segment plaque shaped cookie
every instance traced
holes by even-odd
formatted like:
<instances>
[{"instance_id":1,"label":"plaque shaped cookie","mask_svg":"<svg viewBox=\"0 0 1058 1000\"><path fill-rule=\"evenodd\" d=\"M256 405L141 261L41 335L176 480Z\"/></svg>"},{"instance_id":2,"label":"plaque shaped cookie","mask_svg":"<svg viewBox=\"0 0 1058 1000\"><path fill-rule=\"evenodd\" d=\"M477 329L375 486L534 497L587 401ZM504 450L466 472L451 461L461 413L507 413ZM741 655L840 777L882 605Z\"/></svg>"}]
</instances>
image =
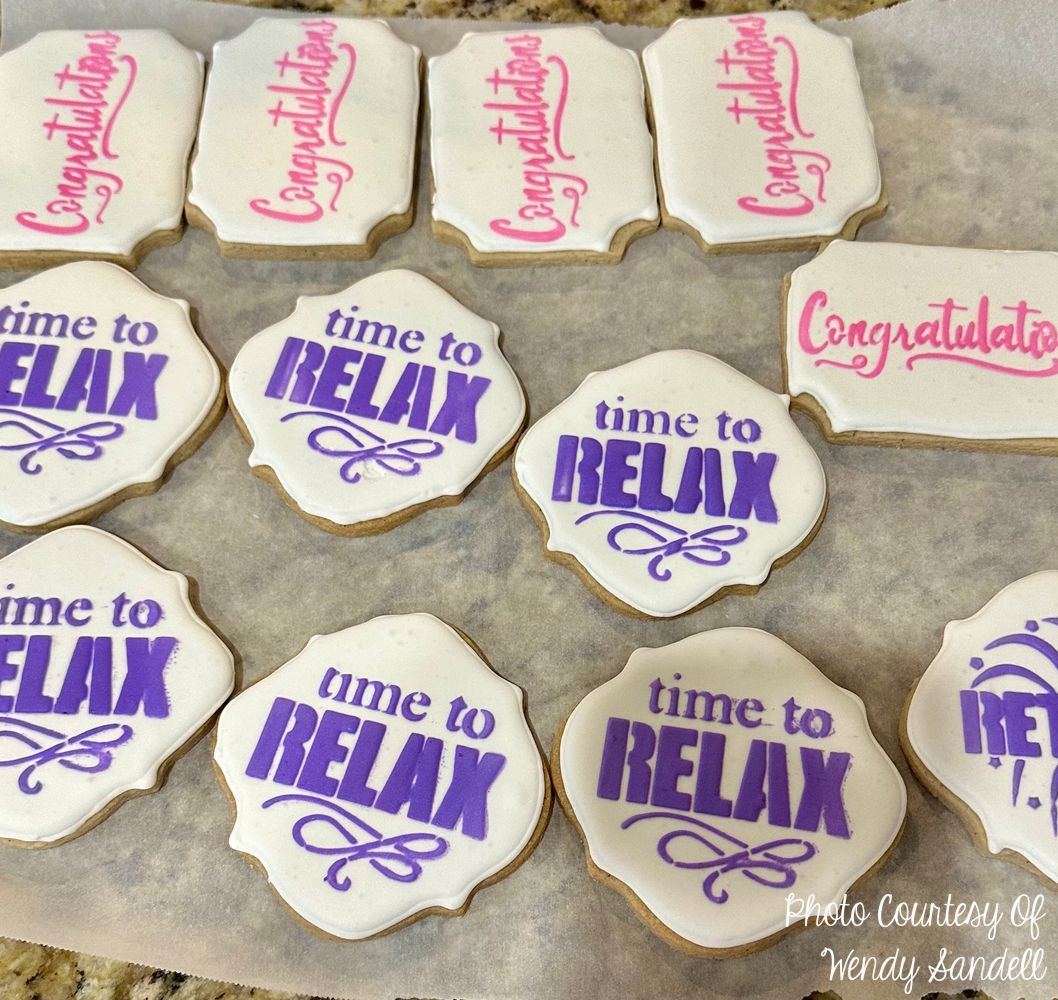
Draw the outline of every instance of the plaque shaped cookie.
<instances>
[{"instance_id":1,"label":"plaque shaped cookie","mask_svg":"<svg viewBox=\"0 0 1058 1000\"><path fill-rule=\"evenodd\" d=\"M657 228L658 208L652 162L653 146L646 118L643 81L636 54L611 44L595 27L578 26L466 34L454 50L429 60L429 79L434 233L439 239L464 247L473 263L481 265L619 262L630 241Z\"/></svg>"},{"instance_id":2,"label":"plaque shaped cookie","mask_svg":"<svg viewBox=\"0 0 1058 1000\"><path fill-rule=\"evenodd\" d=\"M526 402L519 381L499 349L499 328L470 311L426 278L409 270L379 272L334 295L300 298L292 316L254 336L239 352L229 376L229 399L241 427L253 446L249 463L299 511L322 528L345 534L368 534L389 529L430 506L456 503L473 482L505 457L525 422Z\"/></svg>"},{"instance_id":3,"label":"plaque shaped cookie","mask_svg":"<svg viewBox=\"0 0 1058 1000\"><path fill-rule=\"evenodd\" d=\"M0 120L6 149L0 165L0 267L39 267L81 258L101 258L132 266L150 249L179 239L182 226L187 162L197 124L203 77L203 58L162 31L150 30L45 31L0 58Z\"/></svg>"},{"instance_id":4,"label":"plaque shaped cookie","mask_svg":"<svg viewBox=\"0 0 1058 1000\"><path fill-rule=\"evenodd\" d=\"M296 20L263 17L238 36L215 45L191 176L187 215L193 224L214 231L222 252L233 256L369 258L382 241L412 225L419 95L420 50L398 39L384 22L364 19L315 17Z\"/></svg>"},{"instance_id":5,"label":"plaque shaped cookie","mask_svg":"<svg viewBox=\"0 0 1058 1000\"><path fill-rule=\"evenodd\" d=\"M636 649L620 674L589 694L573 711L554 741L552 769L560 802L583 837L591 874L622 892L652 931L682 950L711 957L729 957L766 948L786 932L787 894L813 901L824 911L881 865L901 835L906 809L906 791L897 769L873 737L862 700L828 680L813 664L773 635L756 629L728 628L697 634L667 647Z\"/></svg>"},{"instance_id":6,"label":"plaque shaped cookie","mask_svg":"<svg viewBox=\"0 0 1058 1000\"><path fill-rule=\"evenodd\" d=\"M51 847L80 835L110 815L128 797L159 789L174 758L198 740L234 688L234 662L228 647L202 622L192 603L186 577L161 568L122 539L88 526L72 526L49 533L0 560L0 802L0 842L25 847Z\"/></svg>"},{"instance_id":7,"label":"plaque shaped cookie","mask_svg":"<svg viewBox=\"0 0 1058 1000\"><path fill-rule=\"evenodd\" d=\"M462 914L476 889L506 876L530 854L543 832L550 809L550 786L543 758L525 717L522 690L496 675L462 634L428 614L383 616L330 635L314 637L296 657L234 699L220 719L215 749L216 763L237 813L230 846L256 860L291 913L312 929L342 939L362 939L399 928L426 914Z\"/></svg>"},{"instance_id":8,"label":"plaque shaped cookie","mask_svg":"<svg viewBox=\"0 0 1058 1000\"><path fill-rule=\"evenodd\" d=\"M661 38L646 47L643 56L657 140L657 162L664 224L688 234L706 252L743 252L816 248L838 234L853 238L861 224L885 212L878 156L850 40L817 27L801 12L776 12L678 20Z\"/></svg>"},{"instance_id":9,"label":"plaque shaped cookie","mask_svg":"<svg viewBox=\"0 0 1058 1000\"><path fill-rule=\"evenodd\" d=\"M836 241L788 277L785 310L785 379L794 404L815 417L831 440L850 444L936 446L1055 453L1058 441L1058 254Z\"/></svg>"},{"instance_id":10,"label":"plaque shaped cookie","mask_svg":"<svg viewBox=\"0 0 1058 1000\"><path fill-rule=\"evenodd\" d=\"M769 391L717 359L688 349L655 353L610 370L589 375L571 396L529 428L515 452L514 471L519 493L546 533L548 555L578 570L592 589L622 611L657 618L678 616L730 593L751 593L764 582L773 566L785 563L810 542L824 515L827 495L824 472L818 458L789 416L787 398Z\"/></svg>"},{"instance_id":11,"label":"plaque shaped cookie","mask_svg":"<svg viewBox=\"0 0 1058 1000\"><path fill-rule=\"evenodd\" d=\"M1039 572L1007 586L972 617L947 625L941 650L914 687L905 712L902 740L910 764L927 789L956 812L970 830L978 848L985 854L1014 861L1052 884L1058 881L1058 614L1058 571Z\"/></svg>"},{"instance_id":12,"label":"plaque shaped cookie","mask_svg":"<svg viewBox=\"0 0 1058 1000\"><path fill-rule=\"evenodd\" d=\"M158 295L116 264L86 260L53 268L0 291L0 524L16 530L36 530L91 519L127 497L154 492L170 468L192 453L211 431L223 412L222 378L217 363L195 333L187 302Z\"/></svg>"}]
</instances>

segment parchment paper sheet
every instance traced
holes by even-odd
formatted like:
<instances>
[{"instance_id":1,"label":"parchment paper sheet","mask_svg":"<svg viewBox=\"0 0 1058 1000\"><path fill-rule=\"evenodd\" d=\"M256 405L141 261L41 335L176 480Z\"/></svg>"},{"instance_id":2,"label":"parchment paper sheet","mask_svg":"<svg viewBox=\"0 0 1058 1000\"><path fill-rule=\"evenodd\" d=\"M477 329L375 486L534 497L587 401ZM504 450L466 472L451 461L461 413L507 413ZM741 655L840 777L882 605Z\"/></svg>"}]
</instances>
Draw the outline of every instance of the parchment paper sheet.
<instances>
[{"instance_id":1,"label":"parchment paper sheet","mask_svg":"<svg viewBox=\"0 0 1058 1000\"><path fill-rule=\"evenodd\" d=\"M1058 942L1058 896L1015 866L979 857L960 821L927 794L908 772L896 739L902 701L937 649L943 623L972 613L1010 580L1057 565L1055 507L1058 461L1042 458L829 446L809 419L797 418L827 468L831 512L815 542L752 598L730 598L686 619L648 624L607 610L569 571L545 559L537 529L516 499L506 466L490 475L459 507L431 512L382 537L357 540L332 537L298 518L246 465L247 448L229 418L156 496L127 502L98 522L199 581L203 607L241 654L246 684L279 666L314 635L390 612L431 611L467 630L502 673L528 690L532 721L547 746L558 724L584 694L617 672L635 646L665 644L706 628L744 624L774 631L866 701L873 728L908 780L908 829L896 854L860 894L872 908L885 891L905 900L943 901L948 894L1009 906L1016 894L1046 892L1043 944ZM230 811L211 769L208 740L178 762L162 792L130 802L94 831L67 846L39 853L0 848L0 934L226 980L366 1000L399 996L465 997L796 998L830 985L821 949L911 953L928 962L939 947L988 954L1030 943L1007 926L995 944L980 930L810 929L754 957L722 962L686 958L652 936L618 895L589 878L575 833L558 809L538 851L511 878L479 894L463 919L431 918L374 943L340 944L319 940L287 917L259 874L227 847ZM384 267L419 269L506 331L506 353L525 383L534 417L558 403L589 373L661 348L690 347L714 353L769 387L780 389L779 297L782 275L808 258L790 253L705 260L686 237L662 231L633 245L621 266L476 271L458 250L433 242L423 176L416 225L365 263L256 263L224 260L204 233L190 231L179 244L151 254L136 273L159 292L187 297L198 309L201 333L227 365L249 335L289 314L297 294L332 292ZM1054 83L1058 8L1044 0L914 0L895 9L829 27L853 37L892 208L865 239L1033 249L1058 248L1058 88ZM202 50L256 18L254 10L182 0L4 0L4 45L10 48L44 27L162 26ZM454 21L395 22L397 33L432 54L447 50L470 25ZM992 996L1052 997L1058 990L1058 943L1047 984L988 987ZM657 34L649 29L605 28L612 40L638 49ZM899 985L839 986L845 998L900 996ZM21 543L4 534L0 554ZM919 979L916 996L938 989Z\"/></svg>"}]
</instances>

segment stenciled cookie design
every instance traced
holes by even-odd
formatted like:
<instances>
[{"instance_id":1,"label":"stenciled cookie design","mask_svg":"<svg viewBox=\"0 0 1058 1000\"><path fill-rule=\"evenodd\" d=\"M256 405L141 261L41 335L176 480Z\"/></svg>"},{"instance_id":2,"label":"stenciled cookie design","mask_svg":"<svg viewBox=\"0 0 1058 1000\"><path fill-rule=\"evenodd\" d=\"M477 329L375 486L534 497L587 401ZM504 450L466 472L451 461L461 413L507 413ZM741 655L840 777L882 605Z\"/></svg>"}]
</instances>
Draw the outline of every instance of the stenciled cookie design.
<instances>
[{"instance_id":1,"label":"stenciled cookie design","mask_svg":"<svg viewBox=\"0 0 1058 1000\"><path fill-rule=\"evenodd\" d=\"M803 13L791 11L679 20L645 50L643 56L657 140L657 163L664 224L688 234L708 254L816 248L839 234L852 239L863 223L884 214L885 204L873 128L866 109L850 40L815 26Z\"/></svg>"},{"instance_id":2,"label":"stenciled cookie design","mask_svg":"<svg viewBox=\"0 0 1058 1000\"><path fill-rule=\"evenodd\" d=\"M698 608L729 593L750 593L765 581L772 567L784 564L809 543L824 516L827 494L824 472L818 458L790 417L787 397L777 395L713 357L689 350L659 352L587 377L573 394L530 428L515 451L514 472L519 493L546 533L548 554L579 571L592 589L622 611L656 618L673 617Z\"/></svg>"},{"instance_id":3,"label":"stenciled cookie design","mask_svg":"<svg viewBox=\"0 0 1058 1000\"><path fill-rule=\"evenodd\" d=\"M197 126L203 79L203 58L162 31L150 30L45 31L0 58L0 116L6 148L0 166L0 267L40 267L80 258L100 258L132 266L150 249L178 240L182 228L187 162Z\"/></svg>"},{"instance_id":4,"label":"stenciled cookie design","mask_svg":"<svg viewBox=\"0 0 1058 1000\"><path fill-rule=\"evenodd\" d=\"M226 645L201 620L192 603L186 577L161 568L123 540L93 527L71 526L51 533L0 559L0 842L25 847L52 847L80 835L110 815L128 797L159 789L174 758L198 740L234 688L234 660Z\"/></svg>"},{"instance_id":5,"label":"stenciled cookie design","mask_svg":"<svg viewBox=\"0 0 1058 1000\"><path fill-rule=\"evenodd\" d=\"M496 675L463 635L429 614L383 616L334 634L314 637L296 657L231 701L219 723L214 757L236 813L230 846L256 861L293 915L314 930L341 939L362 939L397 929L429 913L455 915L464 912L476 890L509 874L534 848L548 820L551 792L543 757L525 717L522 690Z\"/></svg>"},{"instance_id":6,"label":"stenciled cookie design","mask_svg":"<svg viewBox=\"0 0 1058 1000\"><path fill-rule=\"evenodd\" d=\"M643 79L636 54L611 44L595 27L575 26L466 34L454 50L429 60L433 231L439 239L463 247L477 265L620 262L629 242L657 228L659 214L653 169L653 145L646 118Z\"/></svg>"},{"instance_id":7,"label":"stenciled cookie design","mask_svg":"<svg viewBox=\"0 0 1058 1000\"><path fill-rule=\"evenodd\" d=\"M946 626L942 648L914 688L906 708L902 735L904 750L913 769L928 790L955 811L970 830L981 852L1016 862L1052 884L1058 883L1058 588L1058 572L1048 571L1028 576L1006 587L973 616Z\"/></svg>"},{"instance_id":8,"label":"stenciled cookie design","mask_svg":"<svg viewBox=\"0 0 1058 1000\"><path fill-rule=\"evenodd\" d=\"M383 240L408 228L413 220L420 67L420 50L400 40L383 21L316 17L299 20L262 18L235 38L215 44L188 194L188 221L215 234L222 252L234 256L281 258L314 257L367 259Z\"/></svg>"},{"instance_id":9,"label":"stenciled cookie design","mask_svg":"<svg viewBox=\"0 0 1058 1000\"><path fill-rule=\"evenodd\" d=\"M650 929L681 950L711 957L731 957L765 948L801 922L787 926L787 896L813 901L823 913L882 864L902 834L907 792L896 768L873 737L862 700L831 682L810 662L775 636L755 629L727 628L698 634L666 647L636 649L621 673L589 694L573 711L554 742L552 771L561 803L584 839L589 868L598 879L622 891Z\"/></svg>"},{"instance_id":10,"label":"stenciled cookie design","mask_svg":"<svg viewBox=\"0 0 1058 1000\"><path fill-rule=\"evenodd\" d=\"M223 412L222 378L217 363L195 333L187 302L160 296L117 265L101 262L78 262L47 270L0 292L0 524L13 529L34 531L94 518L126 497L154 493L171 467L191 454L213 429Z\"/></svg>"},{"instance_id":11,"label":"stenciled cookie design","mask_svg":"<svg viewBox=\"0 0 1058 1000\"><path fill-rule=\"evenodd\" d=\"M251 338L238 354L229 376L229 398L236 417L252 446L250 466L275 485L294 507L320 527L352 536L387 530L431 506L456 503L473 483L505 457L525 422L526 406L520 383L499 348L499 327L472 312L426 278L408 270L391 270L373 275L333 295L300 298L293 315Z\"/></svg>"},{"instance_id":12,"label":"stenciled cookie design","mask_svg":"<svg viewBox=\"0 0 1058 1000\"><path fill-rule=\"evenodd\" d=\"M1049 453L1058 452L1058 254L838 241L787 277L784 357L787 387L795 403L820 423L829 439L850 444L935 446Z\"/></svg>"}]
</instances>

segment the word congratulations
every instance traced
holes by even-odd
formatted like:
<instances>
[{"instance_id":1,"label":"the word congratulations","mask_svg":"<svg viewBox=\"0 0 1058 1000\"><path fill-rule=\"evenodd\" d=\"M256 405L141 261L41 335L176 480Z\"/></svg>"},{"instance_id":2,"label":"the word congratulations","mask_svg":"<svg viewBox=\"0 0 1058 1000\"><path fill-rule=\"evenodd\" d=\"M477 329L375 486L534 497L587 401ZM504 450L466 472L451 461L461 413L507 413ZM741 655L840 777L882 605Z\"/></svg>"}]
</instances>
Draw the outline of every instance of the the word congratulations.
<instances>
[{"instance_id":1,"label":"the word congratulations","mask_svg":"<svg viewBox=\"0 0 1058 1000\"><path fill-rule=\"evenodd\" d=\"M347 145L337 134L337 119L355 72L357 57L355 48L349 43L332 44L338 27L333 21L322 20L300 22L306 37L293 56L288 52L276 61L281 82L267 85L268 93L280 95L275 105L267 110L275 129L284 123L290 126L293 140L287 177L289 183L280 190L276 198L253 198L249 204L253 211L274 220L293 223L312 223L322 218L326 211L334 212L345 184L352 180L355 170L336 150ZM332 186L322 205L319 187L325 181Z\"/></svg>"},{"instance_id":2,"label":"the word congratulations","mask_svg":"<svg viewBox=\"0 0 1058 1000\"><path fill-rule=\"evenodd\" d=\"M288 336L281 349L265 392L267 397L282 399L332 412L345 413L394 425L401 424L442 436L454 436L459 440L472 443L477 440L476 409L492 381L487 377L467 375L461 371L437 369L430 365L407 360L389 391L381 394L378 387L390 358L369 351L335 345L326 346L314 341Z\"/></svg>"},{"instance_id":3,"label":"the word congratulations","mask_svg":"<svg viewBox=\"0 0 1058 1000\"><path fill-rule=\"evenodd\" d=\"M815 833L822 827L829 836L848 839L851 835L843 798L843 785L851 763L851 754L803 746L791 753L784 743L759 739L750 740L745 756L733 762L725 734L672 725L655 726L641 721L611 716L606 726L596 794L603 799L651 805L664 809L757 822L765 812L770 825ZM792 802L791 787L802 788L795 809ZM694 792L678 787L686 779ZM796 768L799 779L791 782L790 773ZM684 754L698 750L693 759Z\"/></svg>"},{"instance_id":4,"label":"the word congratulations","mask_svg":"<svg viewBox=\"0 0 1058 1000\"><path fill-rule=\"evenodd\" d=\"M86 54L54 74L60 95L44 98L45 106L57 109L43 124L46 140L63 142L67 150L54 196L45 206L43 212L23 211L16 215L17 222L25 228L48 234L74 235L85 231L94 223L102 226L110 200L123 189L123 181L117 172L99 167L101 162L119 158L112 146L113 129L136 80L137 60L130 54L118 54L121 36L110 31L85 33ZM86 204L91 195L99 199L93 207Z\"/></svg>"},{"instance_id":5,"label":"the word congratulations","mask_svg":"<svg viewBox=\"0 0 1058 1000\"><path fill-rule=\"evenodd\" d=\"M734 54L728 49L715 61L724 68L725 78L716 85L718 90L735 94L726 110L739 126L748 118L764 134L763 149L767 175L772 179L764 186L762 195L740 197L737 204L746 212L771 216L799 216L811 213L819 202L824 202L824 183L831 166L831 160L819 151L800 147L800 140L814 138L815 133L806 131L800 122L797 103L800 69L798 54L792 42L786 37L777 35L769 41L766 31L767 20L759 16L748 15L729 18L727 22L735 26L738 36L732 47ZM782 49L790 60L789 78L780 78L776 65Z\"/></svg>"},{"instance_id":6,"label":"the word congratulations","mask_svg":"<svg viewBox=\"0 0 1058 1000\"><path fill-rule=\"evenodd\" d=\"M776 523L779 517L771 491L771 481L778 458L775 453L738 450L725 453L716 448L687 447L676 461L678 476L674 478L669 445L613 437L604 442L590 436L560 435L558 440L551 497L554 501L661 512L693 513L702 510L709 515ZM664 482L669 481L677 488L665 492Z\"/></svg>"},{"instance_id":7,"label":"the word congratulations","mask_svg":"<svg viewBox=\"0 0 1058 1000\"><path fill-rule=\"evenodd\" d=\"M395 815L406 811L408 818L450 831L459 827L462 834L477 840L485 839L488 829L488 793L507 762L504 755L461 744L450 747L441 739L414 732L406 736L397 756L383 755L393 762L383 769L378 760L389 729L385 723L334 710L319 713L309 705L281 697L275 698L245 771L248 776ZM417 706L402 701L401 713L411 721L422 717ZM350 745L343 738L355 734Z\"/></svg>"},{"instance_id":8,"label":"the word congratulations","mask_svg":"<svg viewBox=\"0 0 1058 1000\"><path fill-rule=\"evenodd\" d=\"M576 227L581 198L589 191L584 177L565 171L552 169L557 160L572 161L576 157L563 149L562 128L570 81L567 65L561 57L552 54L541 60L542 37L538 33L504 37L512 58L506 62L504 72L497 68L486 80L499 100L485 101L482 108L501 112L495 125L489 128L499 145L512 138L522 156L523 202L517 210L518 223L506 218L493 219L489 227L497 234L520 242L547 243L560 239L567 232L567 224L559 216L556 202L558 194L568 200L568 225ZM551 71L552 66L557 78L554 108L545 98ZM514 123L504 118L504 114L510 115Z\"/></svg>"},{"instance_id":9,"label":"the word congratulations","mask_svg":"<svg viewBox=\"0 0 1058 1000\"><path fill-rule=\"evenodd\" d=\"M907 370L924 361L954 361L1019 377L1047 377L1058 374L1058 329L1054 321L1042 317L1042 311L1032 307L1024 300L994 309L990 297L983 294L974 305L959 304L951 297L926 305L927 318L910 322L847 317L836 311L827 312L828 296L822 289L808 295L798 321L798 344L806 354L818 357L814 364L850 370L863 378L874 379L884 372L894 351L902 352ZM855 352L845 360L820 356L835 352L831 349ZM1045 362L1033 367L1032 362Z\"/></svg>"}]
</instances>

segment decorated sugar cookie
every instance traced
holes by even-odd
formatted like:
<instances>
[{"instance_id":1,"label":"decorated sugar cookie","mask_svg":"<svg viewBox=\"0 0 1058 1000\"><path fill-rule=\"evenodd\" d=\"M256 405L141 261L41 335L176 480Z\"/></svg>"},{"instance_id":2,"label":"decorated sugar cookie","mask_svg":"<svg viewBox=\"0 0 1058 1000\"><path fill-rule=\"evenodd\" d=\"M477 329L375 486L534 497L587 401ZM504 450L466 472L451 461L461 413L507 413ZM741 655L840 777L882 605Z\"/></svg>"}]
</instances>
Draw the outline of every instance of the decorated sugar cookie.
<instances>
[{"instance_id":1,"label":"decorated sugar cookie","mask_svg":"<svg viewBox=\"0 0 1058 1000\"><path fill-rule=\"evenodd\" d=\"M73 526L55 531L0 559L0 842L25 847L51 847L80 835L110 815L126 798L158 789L175 757L197 740L234 688L234 667L232 653L199 617L190 598L187 578L163 569L123 540L93 527Z\"/></svg>"},{"instance_id":2,"label":"decorated sugar cookie","mask_svg":"<svg viewBox=\"0 0 1058 1000\"><path fill-rule=\"evenodd\" d=\"M73 263L45 271L0 292L0 524L18 530L36 530L91 519L125 498L155 491L169 469L194 451L219 421L224 404L219 367L194 330L187 302L158 295L120 267L103 261Z\"/></svg>"},{"instance_id":3,"label":"decorated sugar cookie","mask_svg":"<svg viewBox=\"0 0 1058 1000\"><path fill-rule=\"evenodd\" d=\"M361 939L399 928L428 913L462 914L476 889L506 876L528 856L542 834L550 811L550 786L542 756L524 715L522 691L496 674L463 635L431 615L384 616L330 635L314 637L296 657L237 697L221 716L215 749L216 762L237 813L230 846L258 861L276 892L300 921L328 936Z\"/></svg>"},{"instance_id":4,"label":"decorated sugar cookie","mask_svg":"<svg viewBox=\"0 0 1058 1000\"><path fill-rule=\"evenodd\" d=\"M182 226L187 160L195 136L203 79L203 59L160 30L47 31L0 57L0 102L5 151L0 164L0 267L40 267L78 258L101 258L132 266L150 249L178 240Z\"/></svg>"},{"instance_id":5,"label":"decorated sugar cookie","mask_svg":"<svg viewBox=\"0 0 1058 1000\"><path fill-rule=\"evenodd\" d=\"M499 328L470 311L426 278L408 270L390 270L373 275L334 295L300 298L293 315L250 339L237 356L229 376L229 401L252 446L250 466L274 484L294 507L319 526L343 534L367 534L389 529L433 505L456 503L473 482L505 457L525 421L526 407L521 385L499 349Z\"/></svg>"},{"instance_id":6,"label":"decorated sugar cookie","mask_svg":"<svg viewBox=\"0 0 1058 1000\"><path fill-rule=\"evenodd\" d=\"M643 81L636 54L611 44L595 27L578 26L467 33L454 50L430 60L429 75L434 235L464 248L474 263L481 265L618 262L630 241L657 227L658 209L652 162L653 146L646 118Z\"/></svg>"},{"instance_id":7,"label":"decorated sugar cookie","mask_svg":"<svg viewBox=\"0 0 1058 1000\"><path fill-rule=\"evenodd\" d=\"M896 768L873 737L862 701L854 694L835 685L802 656L770 633L748 628L726 628L695 635L668 646L635 650L621 674L590 693L573 711L554 742L552 769L560 801L583 837L591 873L621 891L652 930L680 949L714 958L754 952L776 941L787 929L787 894L812 900L824 911L880 866L901 835L906 809L906 790Z\"/></svg>"},{"instance_id":8,"label":"decorated sugar cookie","mask_svg":"<svg viewBox=\"0 0 1058 1000\"><path fill-rule=\"evenodd\" d=\"M1058 883L1058 613L1058 571L1040 572L1007 586L972 617L946 626L942 648L916 685L906 708L902 736L905 752L918 778L966 823L981 852L1014 861L1052 883Z\"/></svg>"},{"instance_id":9,"label":"decorated sugar cookie","mask_svg":"<svg viewBox=\"0 0 1058 1000\"><path fill-rule=\"evenodd\" d=\"M587 377L573 394L530 428L516 450L514 472L519 493L546 533L548 555L578 570L594 591L623 611L657 618L678 616L732 592L751 592L764 582L772 567L786 562L810 542L824 515L827 494L825 477L819 460L788 414L788 398L772 393L717 359L688 349L659 352Z\"/></svg>"},{"instance_id":10,"label":"decorated sugar cookie","mask_svg":"<svg viewBox=\"0 0 1058 1000\"><path fill-rule=\"evenodd\" d=\"M215 44L188 198L188 220L215 233L222 251L233 256L369 258L384 239L408 228L412 223L419 94L420 50L398 39L384 22L364 19L312 17L298 20L263 17L237 37Z\"/></svg>"},{"instance_id":11,"label":"decorated sugar cookie","mask_svg":"<svg viewBox=\"0 0 1058 1000\"><path fill-rule=\"evenodd\" d=\"M817 27L800 11L681 19L642 52L657 138L657 161L664 224L690 235L707 254L816 248L838 234L852 239L862 224L883 214L886 206L873 130L864 101L850 40Z\"/></svg>"},{"instance_id":12,"label":"decorated sugar cookie","mask_svg":"<svg viewBox=\"0 0 1058 1000\"><path fill-rule=\"evenodd\" d=\"M832 440L853 444L973 447L1041 453L1058 449L1058 254L837 241L788 277L785 310L785 378L794 403L812 415Z\"/></svg>"}]
</instances>

